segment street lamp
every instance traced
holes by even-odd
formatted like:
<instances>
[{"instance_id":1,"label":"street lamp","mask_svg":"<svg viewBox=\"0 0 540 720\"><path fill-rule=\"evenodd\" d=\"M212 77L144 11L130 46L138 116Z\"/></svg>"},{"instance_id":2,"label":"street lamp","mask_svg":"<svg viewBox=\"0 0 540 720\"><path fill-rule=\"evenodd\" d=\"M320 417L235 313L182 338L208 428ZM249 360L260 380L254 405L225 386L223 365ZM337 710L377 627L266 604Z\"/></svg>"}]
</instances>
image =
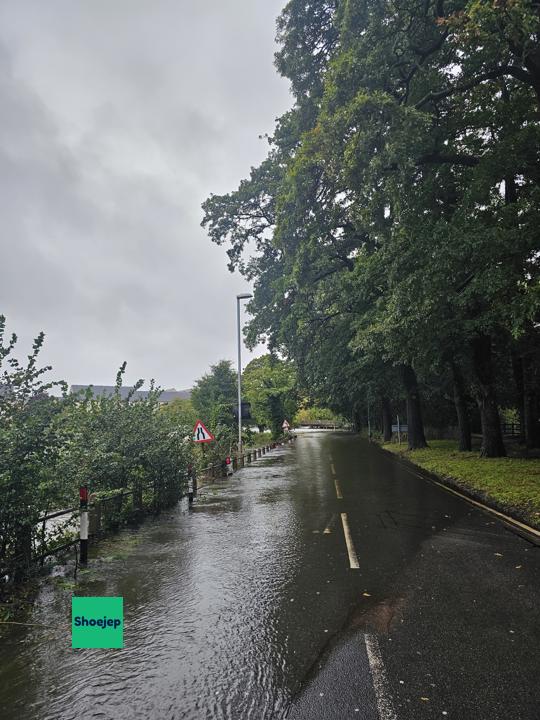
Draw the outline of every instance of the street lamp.
<instances>
[{"instance_id":1,"label":"street lamp","mask_svg":"<svg viewBox=\"0 0 540 720\"><path fill-rule=\"evenodd\" d=\"M242 417L241 394L241 350L240 305L241 300L252 298L252 295L247 293L236 295L237 301L237 323L238 345L238 458L240 458L242 451Z\"/></svg>"}]
</instances>

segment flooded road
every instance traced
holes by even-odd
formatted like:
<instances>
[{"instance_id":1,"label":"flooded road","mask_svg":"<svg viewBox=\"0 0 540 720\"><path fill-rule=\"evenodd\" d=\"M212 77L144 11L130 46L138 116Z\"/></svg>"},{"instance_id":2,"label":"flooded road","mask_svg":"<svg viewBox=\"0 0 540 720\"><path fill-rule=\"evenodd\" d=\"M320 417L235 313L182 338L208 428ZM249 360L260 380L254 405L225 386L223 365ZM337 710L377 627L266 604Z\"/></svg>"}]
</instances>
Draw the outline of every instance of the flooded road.
<instances>
[{"instance_id":1,"label":"flooded road","mask_svg":"<svg viewBox=\"0 0 540 720\"><path fill-rule=\"evenodd\" d=\"M36 626L12 628L1 637L0 698L2 720L104 719L237 719L414 718L418 717L539 718L534 668L539 666L537 606L534 600L540 574L538 550L468 504L421 479L370 444L348 433L312 432L301 434L295 444L277 449L225 481L203 488L192 509L185 503L95 549L89 568L71 588L69 577L45 581L29 621ZM125 629L123 650L71 650L71 595L123 596ZM507 715L508 688L516 714Z\"/></svg>"}]
</instances>

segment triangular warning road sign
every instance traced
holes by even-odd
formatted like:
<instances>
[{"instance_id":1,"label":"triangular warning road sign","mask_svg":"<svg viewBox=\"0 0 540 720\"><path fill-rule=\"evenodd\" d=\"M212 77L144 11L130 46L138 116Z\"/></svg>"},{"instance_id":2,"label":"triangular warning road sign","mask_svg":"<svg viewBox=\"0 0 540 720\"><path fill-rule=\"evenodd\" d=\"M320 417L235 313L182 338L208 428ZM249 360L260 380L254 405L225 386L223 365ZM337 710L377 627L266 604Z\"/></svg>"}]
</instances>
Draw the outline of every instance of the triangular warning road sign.
<instances>
[{"instance_id":1,"label":"triangular warning road sign","mask_svg":"<svg viewBox=\"0 0 540 720\"><path fill-rule=\"evenodd\" d=\"M193 430L193 441L202 443L206 442L210 442L215 439L214 435L210 432L200 420L197 420Z\"/></svg>"}]
</instances>

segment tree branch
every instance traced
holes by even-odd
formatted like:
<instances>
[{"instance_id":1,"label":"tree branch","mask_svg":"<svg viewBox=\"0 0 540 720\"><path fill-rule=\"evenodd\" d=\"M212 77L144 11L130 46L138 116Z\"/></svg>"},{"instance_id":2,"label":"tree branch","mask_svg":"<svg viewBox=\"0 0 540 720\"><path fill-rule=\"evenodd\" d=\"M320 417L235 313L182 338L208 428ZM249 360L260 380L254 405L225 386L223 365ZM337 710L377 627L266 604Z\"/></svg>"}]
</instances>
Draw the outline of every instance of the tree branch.
<instances>
[{"instance_id":1,"label":"tree branch","mask_svg":"<svg viewBox=\"0 0 540 720\"><path fill-rule=\"evenodd\" d=\"M464 165L470 167L474 167L480 162L480 158L462 153L453 153L443 154L436 152L420 157L417 162L418 165L431 164L453 164Z\"/></svg>"},{"instance_id":2,"label":"tree branch","mask_svg":"<svg viewBox=\"0 0 540 720\"><path fill-rule=\"evenodd\" d=\"M508 75L520 80L533 88L533 79L529 72L517 66L509 65L508 65L483 73L465 83L458 85L436 92L430 92L414 105L416 109L420 109L429 102L436 102L457 93L464 92L477 86L486 80L492 80Z\"/></svg>"},{"instance_id":3,"label":"tree branch","mask_svg":"<svg viewBox=\"0 0 540 720\"><path fill-rule=\"evenodd\" d=\"M451 153L443 154L438 152L434 152L429 154L422 156L416 160L415 165L419 166L431 164L450 164L463 165L469 167L475 167L480 161L479 157L469 155L461 153ZM393 163L392 165L386 167L385 170L394 171L398 169L397 163Z\"/></svg>"}]
</instances>

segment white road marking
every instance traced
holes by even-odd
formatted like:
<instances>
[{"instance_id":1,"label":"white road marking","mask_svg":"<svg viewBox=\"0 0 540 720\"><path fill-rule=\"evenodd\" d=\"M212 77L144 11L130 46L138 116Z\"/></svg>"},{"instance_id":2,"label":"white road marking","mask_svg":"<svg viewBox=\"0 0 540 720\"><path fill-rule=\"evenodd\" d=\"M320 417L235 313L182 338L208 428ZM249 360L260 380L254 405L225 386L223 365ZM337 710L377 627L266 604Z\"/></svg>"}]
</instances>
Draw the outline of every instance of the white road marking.
<instances>
[{"instance_id":1,"label":"white road marking","mask_svg":"<svg viewBox=\"0 0 540 720\"><path fill-rule=\"evenodd\" d=\"M378 641L376 636L371 634L365 634L365 641L366 649L370 667L379 716L380 720L397 720L397 716L395 712L384 665L382 658Z\"/></svg>"},{"instance_id":2,"label":"white road marking","mask_svg":"<svg viewBox=\"0 0 540 720\"><path fill-rule=\"evenodd\" d=\"M337 515L333 514L327 524L323 532L323 534L329 534L331 533L331 529L335 521L336 516Z\"/></svg>"},{"instance_id":3,"label":"white road marking","mask_svg":"<svg viewBox=\"0 0 540 720\"><path fill-rule=\"evenodd\" d=\"M336 478L334 478L335 487L336 491L337 499L343 499L342 493L341 490L338 479Z\"/></svg>"},{"instance_id":4,"label":"white road marking","mask_svg":"<svg viewBox=\"0 0 540 720\"><path fill-rule=\"evenodd\" d=\"M354 546L352 539L348 522L348 518L346 513L341 513L341 517L345 539L349 558L350 568L353 569L359 569L359 564L357 555Z\"/></svg>"}]
</instances>

